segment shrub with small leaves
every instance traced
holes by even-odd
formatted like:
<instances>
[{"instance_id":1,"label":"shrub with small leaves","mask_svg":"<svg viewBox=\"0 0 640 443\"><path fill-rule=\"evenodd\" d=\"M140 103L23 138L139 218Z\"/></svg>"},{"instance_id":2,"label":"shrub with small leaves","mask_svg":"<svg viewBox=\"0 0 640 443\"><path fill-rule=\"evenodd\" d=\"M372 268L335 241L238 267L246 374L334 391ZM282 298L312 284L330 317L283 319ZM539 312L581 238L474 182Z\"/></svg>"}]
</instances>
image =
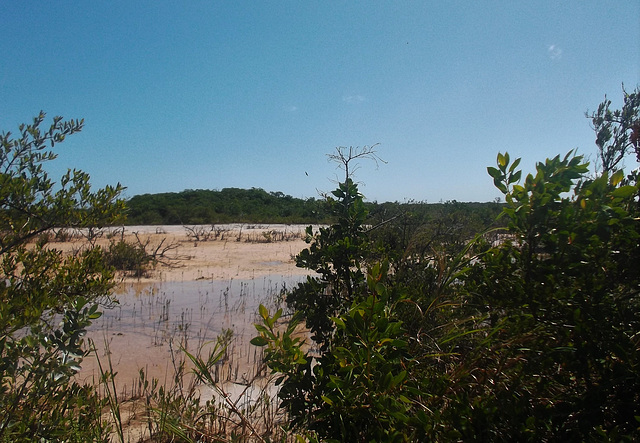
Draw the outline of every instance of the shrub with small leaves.
<instances>
[{"instance_id":1,"label":"shrub with small leaves","mask_svg":"<svg viewBox=\"0 0 640 443\"><path fill-rule=\"evenodd\" d=\"M56 228L82 228L97 227L116 222L122 213L124 203L118 198L123 188L119 185L92 192L87 174L76 170L65 173L56 187L42 164L57 157L49 148L82 129L83 121L65 121L56 116L48 130L40 129L45 117L42 112L30 125L21 125L16 139L9 132L0 134L0 420L0 441L101 441L107 438L107 429L101 424L100 411L103 405L93 388L80 385L72 380L87 352L83 337L90 323L99 316L98 303L111 301L109 294L113 284L111 270L104 265L100 249L89 248L70 258L46 243L44 235Z\"/></svg>"}]
</instances>

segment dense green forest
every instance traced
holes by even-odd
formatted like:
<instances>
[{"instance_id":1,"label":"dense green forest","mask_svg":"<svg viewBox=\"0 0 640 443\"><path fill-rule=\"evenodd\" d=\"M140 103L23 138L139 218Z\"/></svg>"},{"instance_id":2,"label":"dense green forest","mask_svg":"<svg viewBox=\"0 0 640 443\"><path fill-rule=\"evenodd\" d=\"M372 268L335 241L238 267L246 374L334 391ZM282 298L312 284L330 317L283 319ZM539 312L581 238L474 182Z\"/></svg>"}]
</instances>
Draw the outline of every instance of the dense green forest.
<instances>
[{"instance_id":1,"label":"dense green forest","mask_svg":"<svg viewBox=\"0 0 640 443\"><path fill-rule=\"evenodd\" d=\"M246 189L232 188L225 188L221 190L187 190L180 192L136 195L127 201L127 224L132 225L148 224L155 225L238 223L268 223L311 224L328 223L332 221L332 215L328 209L325 199L310 198L306 199L295 198L280 192L268 192L259 188ZM465 203L452 201L441 203L411 202L387 202L383 203L365 202L372 223L381 222L388 218L403 217L407 225L416 225L428 220L440 220L444 223L454 222L451 228L471 222L476 229L482 224L492 224L501 209L502 205L495 203Z\"/></svg>"},{"instance_id":2,"label":"dense green forest","mask_svg":"<svg viewBox=\"0 0 640 443\"><path fill-rule=\"evenodd\" d=\"M221 190L187 190L177 193L144 194L132 197L127 203L127 223L161 225L227 223L231 222L280 223L317 223L325 218L322 202L313 198L305 200L291 197L280 192L268 192L259 188L245 189L225 188Z\"/></svg>"}]
</instances>

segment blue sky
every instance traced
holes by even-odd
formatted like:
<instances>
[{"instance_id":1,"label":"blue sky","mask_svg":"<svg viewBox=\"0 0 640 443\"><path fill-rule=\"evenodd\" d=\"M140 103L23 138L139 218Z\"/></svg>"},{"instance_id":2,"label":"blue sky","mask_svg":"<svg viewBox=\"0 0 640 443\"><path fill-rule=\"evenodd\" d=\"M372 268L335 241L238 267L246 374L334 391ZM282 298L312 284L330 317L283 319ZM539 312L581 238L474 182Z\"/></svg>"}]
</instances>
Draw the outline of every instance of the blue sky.
<instances>
[{"instance_id":1,"label":"blue sky","mask_svg":"<svg viewBox=\"0 0 640 443\"><path fill-rule=\"evenodd\" d=\"M325 157L337 146L360 146L378 143L378 152L387 164L362 163L355 177L368 200L489 201L500 195L486 172L499 151L521 158L526 171L538 161L576 148L585 155L594 154L593 133L584 114L609 96L618 108L622 100L621 84L631 91L640 83L640 1L567 1L393 2L185 1L35 2L6 0L0 3L0 130L16 132L19 123L30 121L40 110L67 118L85 118L85 129L58 146L59 158L48 167L57 176L71 167L89 172L96 187L119 182L128 187L125 195L232 187L257 187L301 197L318 197L318 191L330 191L339 172Z\"/></svg>"}]
</instances>

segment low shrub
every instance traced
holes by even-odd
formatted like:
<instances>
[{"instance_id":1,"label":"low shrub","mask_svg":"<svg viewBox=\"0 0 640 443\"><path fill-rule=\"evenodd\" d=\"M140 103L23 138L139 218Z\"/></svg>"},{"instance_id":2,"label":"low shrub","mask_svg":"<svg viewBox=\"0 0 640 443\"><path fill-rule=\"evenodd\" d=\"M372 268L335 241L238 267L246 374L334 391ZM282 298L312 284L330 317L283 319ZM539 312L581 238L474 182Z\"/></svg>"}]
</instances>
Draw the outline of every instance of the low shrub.
<instances>
[{"instance_id":1,"label":"low shrub","mask_svg":"<svg viewBox=\"0 0 640 443\"><path fill-rule=\"evenodd\" d=\"M123 240L111 242L108 248L104 253L104 260L106 265L112 267L117 270L136 277L141 277L145 275L153 259L145 250L141 245L129 243Z\"/></svg>"}]
</instances>

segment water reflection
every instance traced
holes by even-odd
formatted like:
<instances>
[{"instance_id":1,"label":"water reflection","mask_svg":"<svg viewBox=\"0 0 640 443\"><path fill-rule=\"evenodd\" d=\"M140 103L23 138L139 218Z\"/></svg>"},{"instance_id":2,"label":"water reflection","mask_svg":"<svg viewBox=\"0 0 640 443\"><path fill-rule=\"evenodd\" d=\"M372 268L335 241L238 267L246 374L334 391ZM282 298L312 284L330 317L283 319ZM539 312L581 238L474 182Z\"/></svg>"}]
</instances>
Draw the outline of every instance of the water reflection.
<instances>
[{"instance_id":1,"label":"water reflection","mask_svg":"<svg viewBox=\"0 0 640 443\"><path fill-rule=\"evenodd\" d=\"M172 376L175 355L183 346L192 353L202 349L206 350L219 335L226 334L230 339L227 379L240 380L249 376L247 372L254 368L261 357L260 351L249 344L249 340L257 334L253 325L257 320L258 305L262 303L273 309L280 305L282 291L293 286L305 277L273 275L247 280L232 280L225 281L209 280L166 282L142 285L136 283L123 285L116 293L119 303L115 308L104 311L102 317L96 320L87 335L95 342L97 353L103 364L110 359L121 387L125 390L128 383L134 384L142 367L149 378L156 377L161 381ZM98 374L95 354L84 360L81 378L95 380Z\"/></svg>"}]
</instances>

